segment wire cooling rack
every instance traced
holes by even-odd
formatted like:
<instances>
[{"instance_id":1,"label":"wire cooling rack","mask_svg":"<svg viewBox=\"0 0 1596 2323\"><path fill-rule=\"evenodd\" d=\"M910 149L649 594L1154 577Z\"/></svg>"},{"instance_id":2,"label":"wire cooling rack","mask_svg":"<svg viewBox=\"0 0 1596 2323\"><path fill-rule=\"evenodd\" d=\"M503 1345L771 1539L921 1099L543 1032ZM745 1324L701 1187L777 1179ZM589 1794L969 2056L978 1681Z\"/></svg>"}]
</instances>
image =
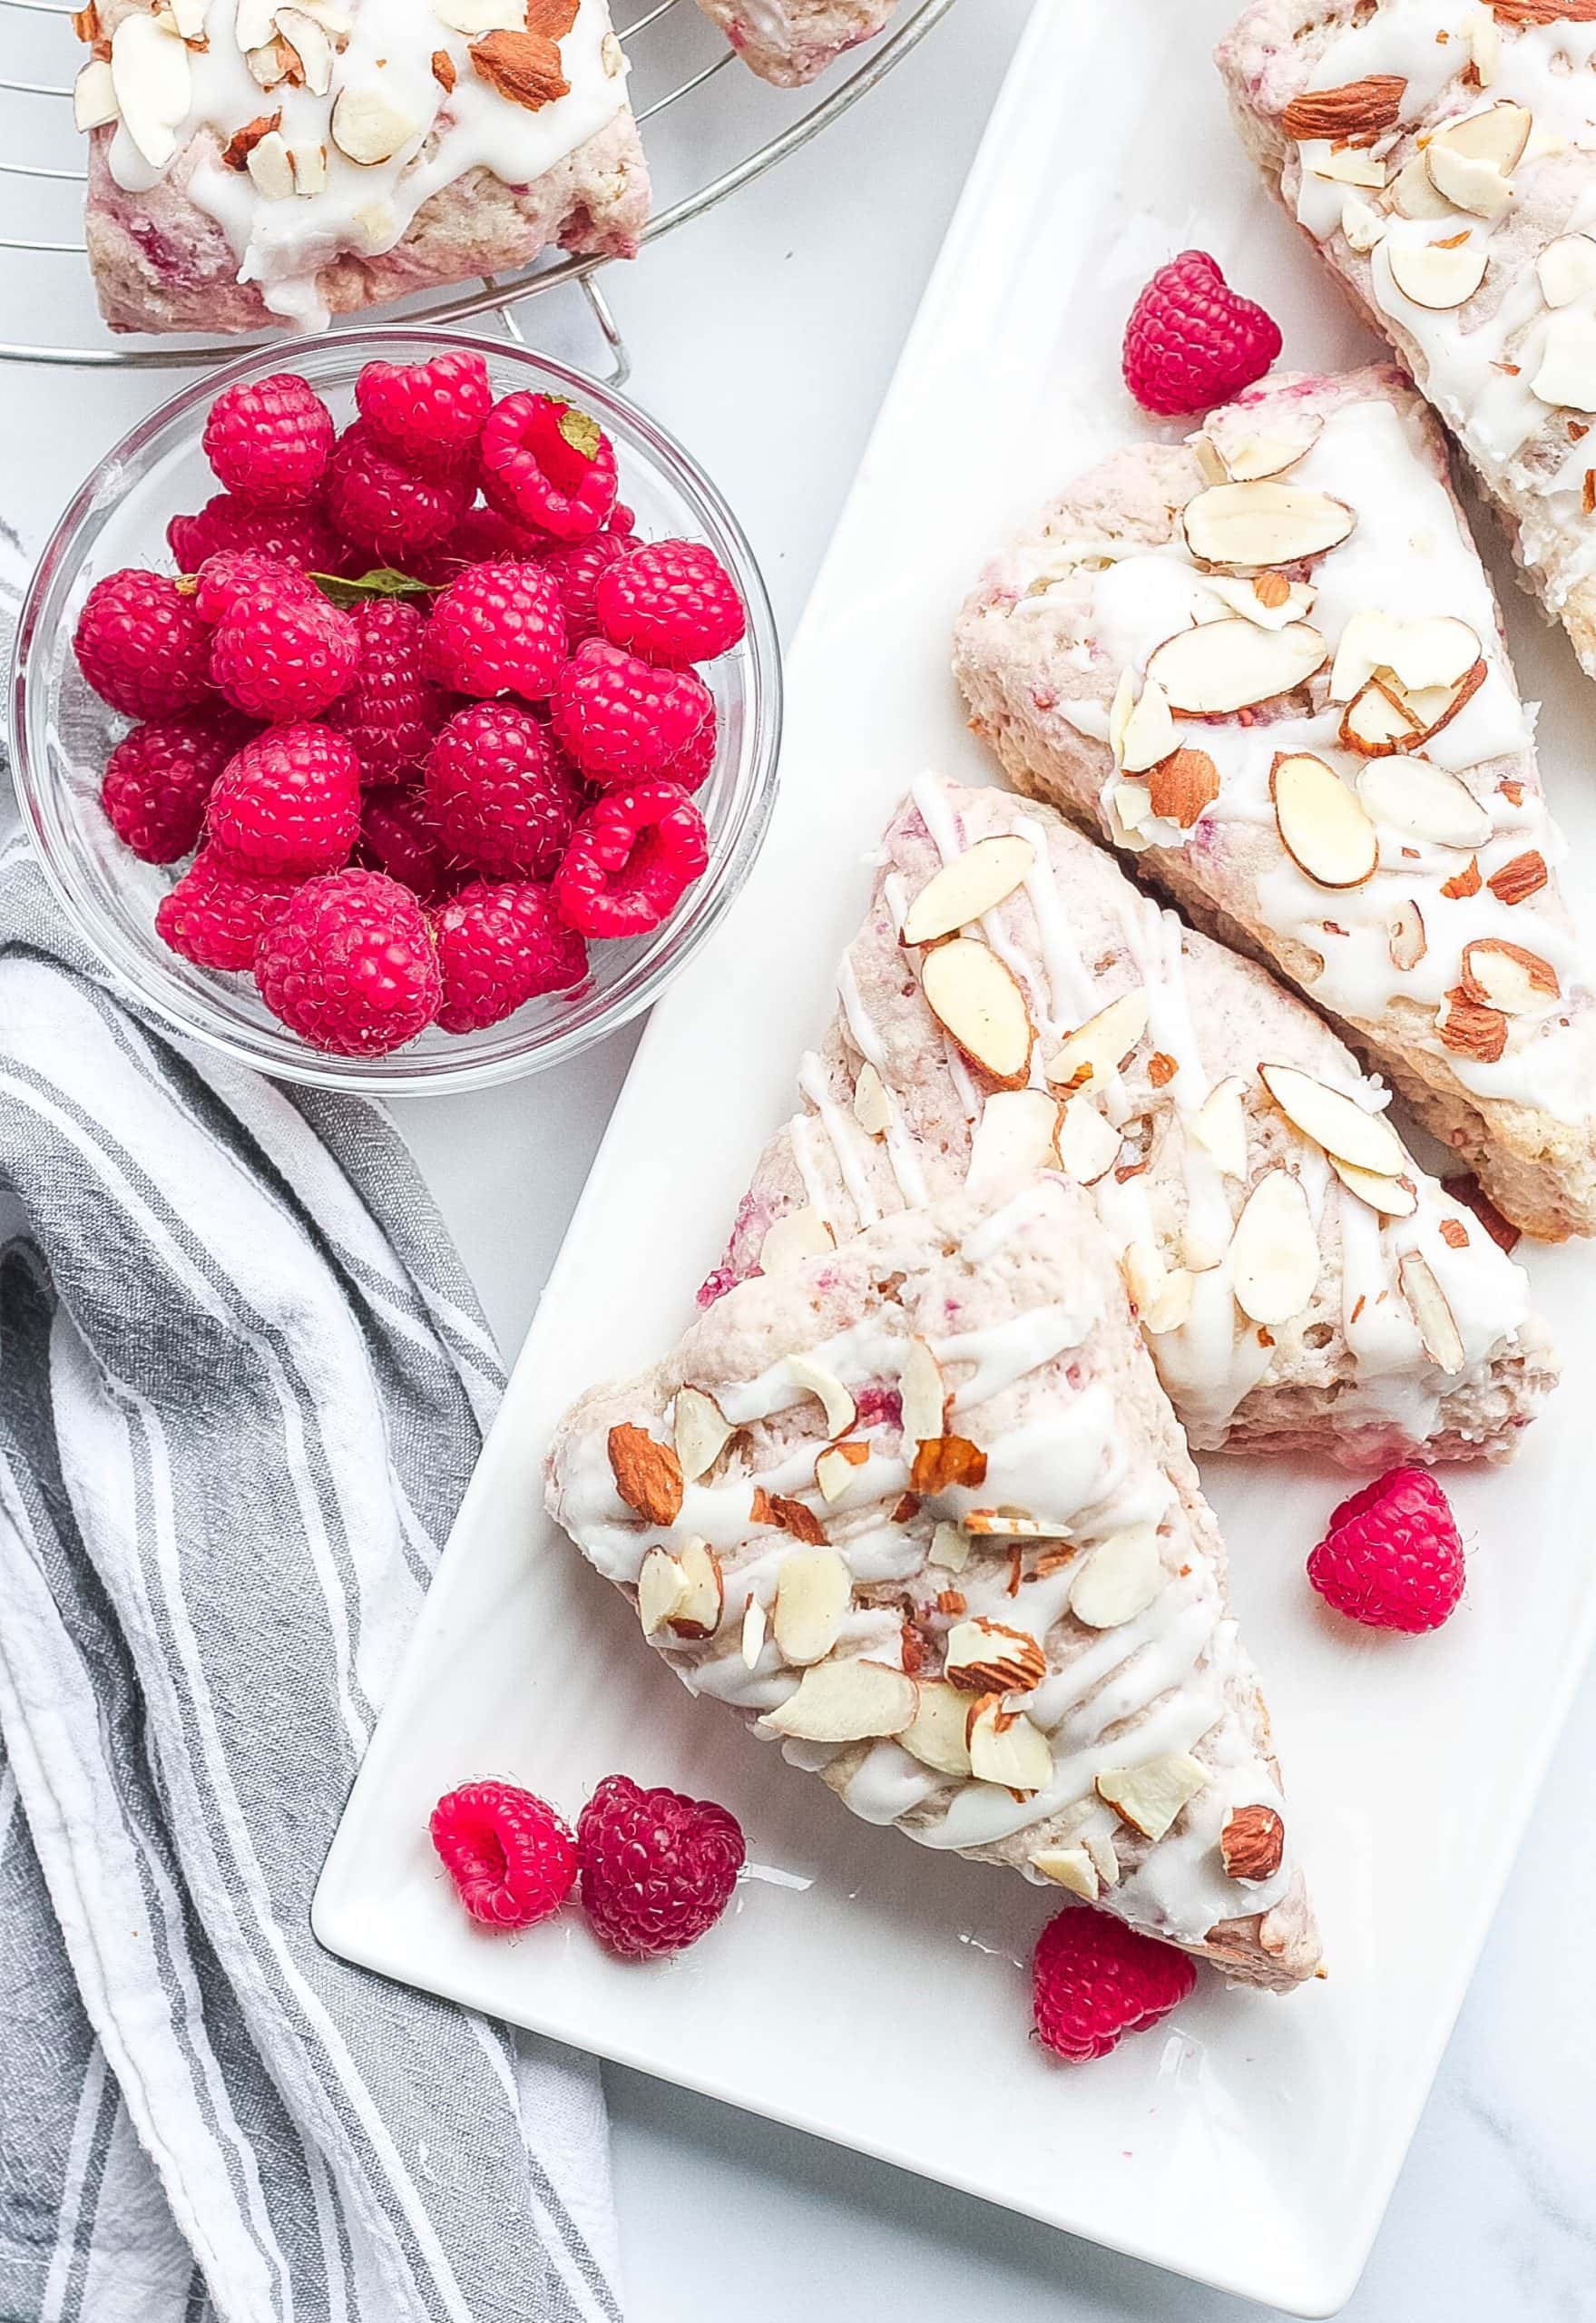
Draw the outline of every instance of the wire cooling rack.
<instances>
[{"instance_id":1,"label":"wire cooling rack","mask_svg":"<svg viewBox=\"0 0 1596 2323\"><path fill-rule=\"evenodd\" d=\"M9 338L0 341L0 359L71 366L156 368L203 365L244 350L248 340L132 338L113 341L97 319L83 239L83 146L72 123L72 83L83 55L69 25L73 0L0 0L0 250ZM631 95L647 147L657 204L644 240L654 240L703 214L813 138L882 80L945 15L954 0L905 0L892 27L806 92L744 91L736 108L720 102L715 84L723 73L747 74L721 36L690 0L617 0L613 18L632 65ZM465 319L573 281L582 286L610 348L617 378L629 368L625 351L595 278L604 260L555 254L527 270L424 294L386 313L438 323Z\"/></svg>"}]
</instances>

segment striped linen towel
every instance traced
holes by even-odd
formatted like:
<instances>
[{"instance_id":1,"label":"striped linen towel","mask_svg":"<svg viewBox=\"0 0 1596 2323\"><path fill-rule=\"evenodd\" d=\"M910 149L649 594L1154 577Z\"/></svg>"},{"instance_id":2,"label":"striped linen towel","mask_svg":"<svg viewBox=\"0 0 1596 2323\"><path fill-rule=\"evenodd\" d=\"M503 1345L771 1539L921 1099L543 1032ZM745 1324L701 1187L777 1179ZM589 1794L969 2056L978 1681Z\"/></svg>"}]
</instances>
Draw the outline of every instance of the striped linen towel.
<instances>
[{"instance_id":1,"label":"striped linen towel","mask_svg":"<svg viewBox=\"0 0 1596 2323\"><path fill-rule=\"evenodd\" d=\"M286 1091L188 1053L112 992L68 933L7 808L0 829L0 2323L619 2323L602 2100L592 2063L341 1964L318 1949L307 1923L314 1881L502 1385L492 1338L411 1161L382 1113L359 1101Z\"/></svg>"}]
</instances>

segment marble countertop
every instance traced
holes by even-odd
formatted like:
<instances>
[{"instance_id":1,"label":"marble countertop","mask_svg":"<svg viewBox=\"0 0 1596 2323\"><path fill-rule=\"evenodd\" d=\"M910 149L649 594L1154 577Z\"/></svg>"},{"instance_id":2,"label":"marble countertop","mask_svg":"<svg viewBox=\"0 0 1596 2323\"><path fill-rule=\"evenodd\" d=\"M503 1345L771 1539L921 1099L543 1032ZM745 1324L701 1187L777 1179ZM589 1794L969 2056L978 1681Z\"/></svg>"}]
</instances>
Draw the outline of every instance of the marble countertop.
<instances>
[{"instance_id":1,"label":"marble countertop","mask_svg":"<svg viewBox=\"0 0 1596 2323\"><path fill-rule=\"evenodd\" d=\"M605 282L636 364L631 388L706 462L742 515L764 564L784 634L795 626L1000 80L1028 12L1028 0L966 0L874 97L771 176ZM622 2071L607 2072L631 2323L729 2323L752 2308L764 2323L807 2323L818 2313L861 2323L952 2313L1030 2323L1122 2323L1122 2318L1239 2323L1261 2310L1105 2253L956 2194ZM1596 1743L1596 1689L1570 1725L1363 2284L1344 2314L1357 2323L1588 2323L1596 2312L1596 2014L1587 2004L1586 1930L1596 1921L1596 1826L1585 1816ZM563 1070L504 1090L397 1107L508 1351L519 1344L632 1051L632 1034ZM71 431L61 428L62 373L5 371L9 447L4 512L33 547L90 464L169 385L157 375L71 373ZM524 311L525 327L554 353L593 366L601 357L581 299L563 292ZM756 109L769 99L729 72L717 83L727 103ZM1481 1703L1477 1749L1491 1749L1489 1704Z\"/></svg>"}]
</instances>

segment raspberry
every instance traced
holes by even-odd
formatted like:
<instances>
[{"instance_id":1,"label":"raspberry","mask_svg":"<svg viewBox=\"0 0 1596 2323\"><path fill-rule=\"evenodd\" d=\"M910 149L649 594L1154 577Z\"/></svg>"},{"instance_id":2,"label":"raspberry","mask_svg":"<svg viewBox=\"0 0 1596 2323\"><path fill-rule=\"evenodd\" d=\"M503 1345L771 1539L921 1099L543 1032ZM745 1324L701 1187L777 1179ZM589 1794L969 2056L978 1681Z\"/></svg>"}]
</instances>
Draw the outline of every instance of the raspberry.
<instances>
[{"instance_id":1,"label":"raspberry","mask_svg":"<svg viewBox=\"0 0 1596 2323\"><path fill-rule=\"evenodd\" d=\"M565 923L585 936L602 938L632 936L648 933L666 918L707 866L708 851L704 818L684 792L672 784L652 783L608 792L581 816L554 880L555 901Z\"/></svg>"},{"instance_id":2,"label":"raspberry","mask_svg":"<svg viewBox=\"0 0 1596 2323\"><path fill-rule=\"evenodd\" d=\"M481 564L539 560L549 543L546 535L540 539L513 524L491 508L470 507L452 532L437 545L407 556L406 569L416 579L444 587L459 577L465 568Z\"/></svg>"},{"instance_id":3,"label":"raspberry","mask_svg":"<svg viewBox=\"0 0 1596 2323\"><path fill-rule=\"evenodd\" d=\"M530 711L512 703L477 703L454 714L435 740L426 763L426 799L444 848L477 869L498 877L523 876L547 880L558 867L583 803L583 791L545 728Z\"/></svg>"},{"instance_id":4,"label":"raspberry","mask_svg":"<svg viewBox=\"0 0 1596 2323\"><path fill-rule=\"evenodd\" d=\"M220 622L241 602L271 603L282 600L327 603L302 570L280 559L250 550L217 552L203 561L196 578L193 599L201 619L211 625Z\"/></svg>"},{"instance_id":5,"label":"raspberry","mask_svg":"<svg viewBox=\"0 0 1596 2323\"><path fill-rule=\"evenodd\" d=\"M556 398L525 391L505 397L494 407L481 433L480 452L483 490L489 502L510 520L568 541L583 538L598 530L615 504L618 480L613 446L588 415Z\"/></svg>"},{"instance_id":6,"label":"raspberry","mask_svg":"<svg viewBox=\"0 0 1596 2323\"><path fill-rule=\"evenodd\" d=\"M426 634L423 666L436 683L478 698L514 692L530 701L546 698L553 690L565 657L565 628L557 589L538 566L510 562L475 565L454 580L436 601Z\"/></svg>"},{"instance_id":7,"label":"raspberry","mask_svg":"<svg viewBox=\"0 0 1596 2323\"><path fill-rule=\"evenodd\" d=\"M475 452L482 426L493 407L493 394L485 360L475 350L447 349L426 362L403 367L378 360L365 364L355 385L357 408L377 444L394 459L421 470L456 467Z\"/></svg>"},{"instance_id":8,"label":"raspberry","mask_svg":"<svg viewBox=\"0 0 1596 2323\"><path fill-rule=\"evenodd\" d=\"M224 493L214 495L198 514L174 516L167 526L167 539L172 556L182 571L194 573L208 557L223 551L255 551L307 571L343 572L348 564L348 553L337 537L319 506L259 507Z\"/></svg>"},{"instance_id":9,"label":"raspberry","mask_svg":"<svg viewBox=\"0 0 1596 2323\"><path fill-rule=\"evenodd\" d=\"M446 714L447 704L423 673L423 652L428 620L415 605L396 598L364 600L348 615L358 638L359 662L349 686L328 707L327 723L348 737L357 750L363 780L378 783L419 765Z\"/></svg>"},{"instance_id":10,"label":"raspberry","mask_svg":"<svg viewBox=\"0 0 1596 2323\"><path fill-rule=\"evenodd\" d=\"M365 867L381 870L412 890L424 904L445 902L465 875L452 872L438 843L420 788L395 784L370 789L364 795L357 858Z\"/></svg>"},{"instance_id":11,"label":"raspberry","mask_svg":"<svg viewBox=\"0 0 1596 2323\"><path fill-rule=\"evenodd\" d=\"M608 568L630 554L628 544L608 529L582 541L553 547L543 559L542 569L556 585L564 613L568 647L573 652L588 639L601 634L595 603L598 582Z\"/></svg>"},{"instance_id":12,"label":"raspberry","mask_svg":"<svg viewBox=\"0 0 1596 2323\"><path fill-rule=\"evenodd\" d=\"M688 791L697 790L706 779L713 766L718 748L719 731L717 712L712 700L707 714L690 739L661 769L660 779Z\"/></svg>"},{"instance_id":13,"label":"raspberry","mask_svg":"<svg viewBox=\"0 0 1596 2323\"><path fill-rule=\"evenodd\" d=\"M669 540L635 547L601 577L596 593L597 619L605 637L645 661L670 665L711 661L738 644L746 631L743 603L729 574L707 545L690 541Z\"/></svg>"},{"instance_id":14,"label":"raspberry","mask_svg":"<svg viewBox=\"0 0 1596 2323\"><path fill-rule=\"evenodd\" d=\"M345 691L354 678L360 656L360 632L351 619L318 593L259 593L246 586L213 632L210 660L211 680L230 701L250 715L276 724L314 718Z\"/></svg>"},{"instance_id":15,"label":"raspberry","mask_svg":"<svg viewBox=\"0 0 1596 2323\"><path fill-rule=\"evenodd\" d=\"M1127 2034L1146 2029L1186 2000L1196 1984L1195 1965L1189 1956L1090 1906L1072 1906L1058 1913L1041 1932L1032 1965L1035 2032L1045 2047L1073 2063L1106 2056Z\"/></svg>"},{"instance_id":16,"label":"raspberry","mask_svg":"<svg viewBox=\"0 0 1596 2323\"><path fill-rule=\"evenodd\" d=\"M256 955L256 979L265 1004L289 1027L318 1049L347 1056L388 1054L418 1035L436 1014L441 984L432 940L421 906L405 887L380 873L353 867L308 881L269 927Z\"/></svg>"},{"instance_id":17,"label":"raspberry","mask_svg":"<svg viewBox=\"0 0 1596 2323\"><path fill-rule=\"evenodd\" d=\"M103 777L102 799L108 818L121 840L142 860L170 864L192 851L199 842L207 799L223 767L248 739L251 729L230 713L187 713L134 727L113 750Z\"/></svg>"},{"instance_id":18,"label":"raspberry","mask_svg":"<svg viewBox=\"0 0 1596 2323\"><path fill-rule=\"evenodd\" d=\"M333 524L345 538L388 564L402 565L407 554L442 540L457 525L475 495L475 483L465 474L422 475L391 458L360 421L348 427L336 447L328 471L327 505Z\"/></svg>"},{"instance_id":19,"label":"raspberry","mask_svg":"<svg viewBox=\"0 0 1596 2323\"><path fill-rule=\"evenodd\" d=\"M617 502L612 510L605 528L619 535L631 535L635 532L636 521L635 512L626 505Z\"/></svg>"},{"instance_id":20,"label":"raspberry","mask_svg":"<svg viewBox=\"0 0 1596 2323\"><path fill-rule=\"evenodd\" d=\"M643 1959L674 1953L697 1941L719 1920L730 1898L745 1856L744 1837L735 1818L725 1808L665 1789L642 1789L625 1776L610 1776L601 1782L582 1811L577 1828L581 1899L595 1934L607 1948L623 1958Z\"/></svg>"},{"instance_id":21,"label":"raspberry","mask_svg":"<svg viewBox=\"0 0 1596 2323\"><path fill-rule=\"evenodd\" d=\"M91 687L113 709L137 719L155 718L187 708L203 700L211 689L208 671L209 633L192 602L171 578L138 569L125 569L104 577L92 588L81 612L74 634L74 648L82 672Z\"/></svg>"},{"instance_id":22,"label":"raspberry","mask_svg":"<svg viewBox=\"0 0 1596 2323\"><path fill-rule=\"evenodd\" d=\"M227 387L214 401L205 425L201 448L223 487L257 505L278 506L302 504L317 493L336 441L331 413L301 377L282 374Z\"/></svg>"},{"instance_id":23,"label":"raspberry","mask_svg":"<svg viewBox=\"0 0 1596 2323\"><path fill-rule=\"evenodd\" d=\"M690 741L713 705L709 691L693 672L658 669L602 639L593 639L582 645L561 671L554 694L553 723L563 745L582 771L595 782L610 784L655 778Z\"/></svg>"},{"instance_id":24,"label":"raspberry","mask_svg":"<svg viewBox=\"0 0 1596 2323\"><path fill-rule=\"evenodd\" d=\"M440 909L434 923L444 994L437 1021L446 1032L464 1033L498 1023L532 997L576 985L587 973L586 947L582 938L561 923L546 887L529 882L494 883L477 881L464 887Z\"/></svg>"},{"instance_id":25,"label":"raspberry","mask_svg":"<svg viewBox=\"0 0 1596 2323\"><path fill-rule=\"evenodd\" d=\"M240 972L251 968L261 936L299 891L300 881L291 876L261 877L239 868L219 848L206 846L162 901L154 916L157 932L170 947L202 968Z\"/></svg>"},{"instance_id":26,"label":"raspberry","mask_svg":"<svg viewBox=\"0 0 1596 2323\"><path fill-rule=\"evenodd\" d=\"M1465 1577L1463 1547L1447 1498L1434 1476L1412 1467L1395 1469L1344 1501L1333 1511L1326 1536L1307 1560L1311 1586L1337 1611L1366 1626L1416 1633L1432 1631L1448 1620L1462 1597Z\"/></svg>"},{"instance_id":27,"label":"raspberry","mask_svg":"<svg viewBox=\"0 0 1596 2323\"><path fill-rule=\"evenodd\" d=\"M1230 290L1214 258L1201 251L1188 250L1157 271L1137 299L1126 328L1122 354L1122 374L1131 396L1146 411L1164 415L1193 413L1221 403L1266 373L1281 350L1281 331L1261 307Z\"/></svg>"},{"instance_id":28,"label":"raspberry","mask_svg":"<svg viewBox=\"0 0 1596 2323\"><path fill-rule=\"evenodd\" d=\"M360 815L358 761L348 740L318 724L305 723L276 727L249 741L229 762L211 790L207 809L207 831L238 867L263 876L284 874L303 877L332 869L346 859L358 830Z\"/></svg>"},{"instance_id":29,"label":"raspberry","mask_svg":"<svg viewBox=\"0 0 1596 2323\"><path fill-rule=\"evenodd\" d=\"M577 1870L577 1845L567 1825L549 1805L525 1790L500 1780L487 1779L466 1784L440 1799L430 1818L431 1838L467 1912L487 1926L507 1929L529 1926L557 1912L574 1883Z\"/></svg>"}]
</instances>

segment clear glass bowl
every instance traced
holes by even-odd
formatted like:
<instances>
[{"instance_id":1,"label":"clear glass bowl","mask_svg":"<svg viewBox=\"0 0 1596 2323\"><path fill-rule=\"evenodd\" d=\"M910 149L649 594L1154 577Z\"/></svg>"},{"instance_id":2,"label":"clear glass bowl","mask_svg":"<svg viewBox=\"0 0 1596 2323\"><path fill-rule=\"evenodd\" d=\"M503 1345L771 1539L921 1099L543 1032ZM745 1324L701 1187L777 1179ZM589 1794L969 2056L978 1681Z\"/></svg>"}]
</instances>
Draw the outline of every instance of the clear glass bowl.
<instances>
[{"instance_id":1,"label":"clear glass bowl","mask_svg":"<svg viewBox=\"0 0 1596 2323\"><path fill-rule=\"evenodd\" d=\"M90 475L60 520L42 556L21 614L9 701L12 761L22 812L51 884L73 926L133 995L180 1032L241 1063L282 1079L370 1093L448 1090L508 1080L573 1056L648 1007L708 937L749 876L774 803L781 715L780 653L768 597L748 541L720 495L678 443L635 407L581 373L500 340L399 326L276 347L206 374L136 426ZM429 1031L407 1048L377 1059L331 1057L311 1049L267 1012L250 978L200 970L166 948L153 930L154 908L180 868L143 865L119 843L98 802L107 753L127 724L92 694L77 668L71 638L87 591L104 574L130 564L171 569L164 528L173 513L199 508L217 487L200 446L204 418L216 394L230 383L291 368L308 379L341 422L353 416L355 377L367 359L420 360L446 347L473 347L485 358L496 394L524 388L560 394L591 411L616 443L622 498L637 511L639 536L703 539L733 575L749 611L742 645L702 671L716 700L720 732L716 763L697 798L710 827L710 867L668 922L645 937L592 946L590 977L573 992L539 998L500 1024L467 1035Z\"/></svg>"}]
</instances>

